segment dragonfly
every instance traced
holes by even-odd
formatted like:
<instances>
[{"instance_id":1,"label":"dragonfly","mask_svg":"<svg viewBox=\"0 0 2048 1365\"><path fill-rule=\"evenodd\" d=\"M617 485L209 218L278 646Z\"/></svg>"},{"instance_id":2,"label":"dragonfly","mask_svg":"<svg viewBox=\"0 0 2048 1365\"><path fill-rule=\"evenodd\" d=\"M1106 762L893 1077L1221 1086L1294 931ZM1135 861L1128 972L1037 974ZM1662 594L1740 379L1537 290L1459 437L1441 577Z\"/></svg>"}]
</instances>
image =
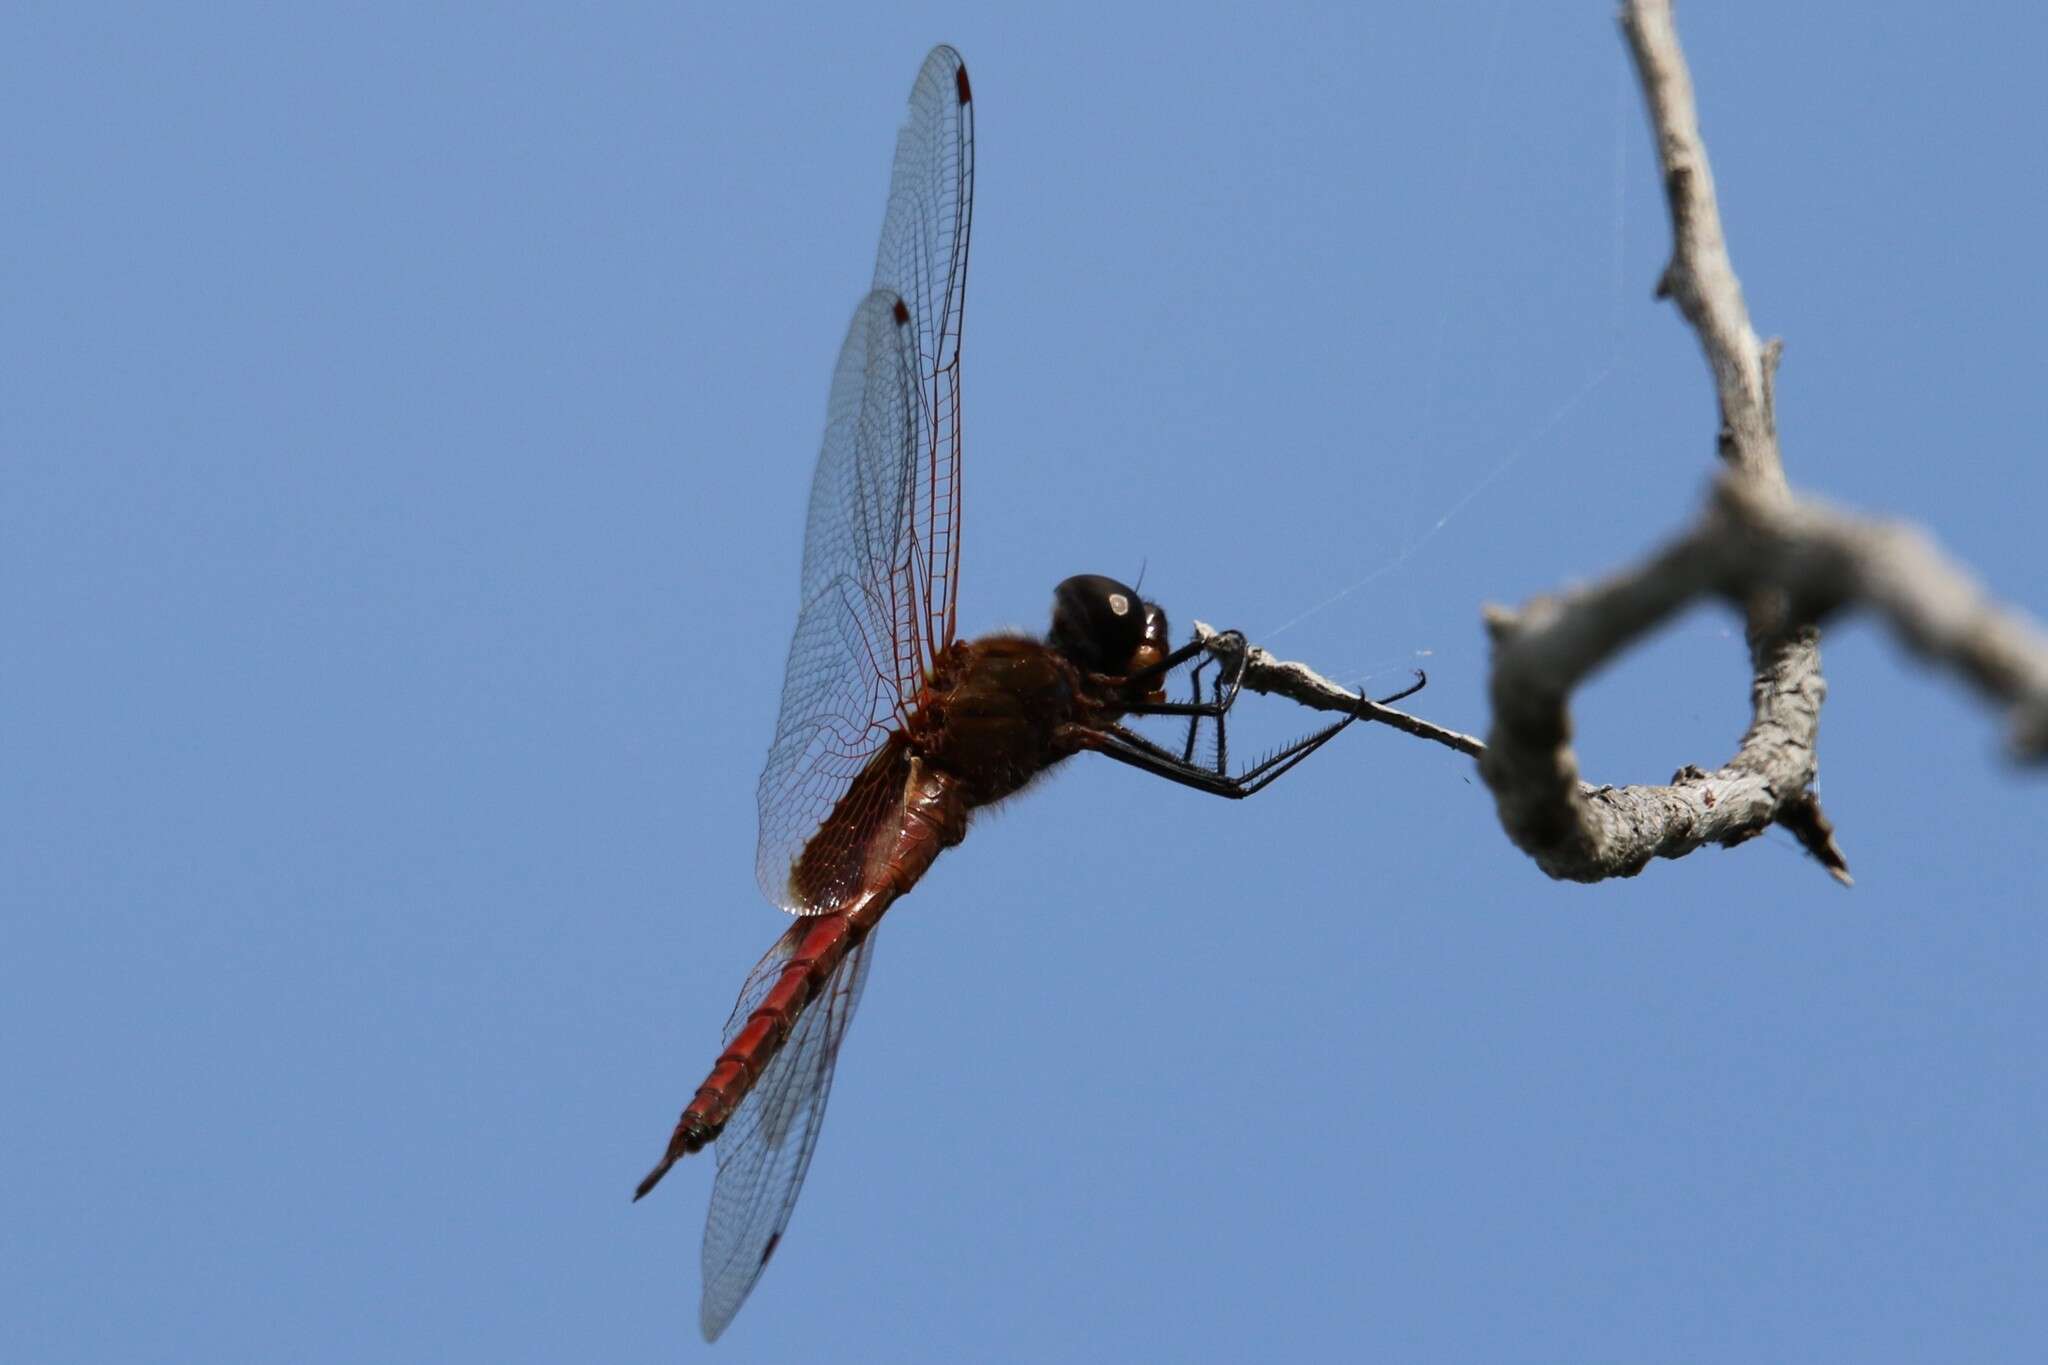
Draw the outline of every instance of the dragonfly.
<instances>
[{"instance_id":1,"label":"dragonfly","mask_svg":"<svg viewBox=\"0 0 2048 1365\"><path fill-rule=\"evenodd\" d=\"M1234 774L1228 770L1225 718L1240 694L1248 651L1214 653L1199 639L1173 649L1165 611L1107 575L1076 575L1057 585L1047 636L1001 633L963 641L956 637L961 501L960 359L975 170L973 96L962 57L940 45L922 63L898 140L871 290L856 308L830 383L826 427L810 490L797 618L774 737L758 787L757 879L766 898L797 917L749 974L726 1025L723 1051L679 1118L663 1156L634 1194L643 1198L682 1157L714 1144L718 1163L703 1240L701 1331L715 1341L750 1294L786 1230L818 1140L838 1053L863 990L881 917L968 828L972 812L1015 794L1071 755L1090 751L1213 796L1244 798L1261 791L1358 718L1357 710ZM1176 752L1123 724L1138 716L1180 717L1188 733ZM1189 665L1189 700L1167 701L1168 674ZM1196 762L1198 735L1206 721L1214 737ZM1221 657L1217 673L1204 697L1203 673Z\"/></svg>"}]
</instances>

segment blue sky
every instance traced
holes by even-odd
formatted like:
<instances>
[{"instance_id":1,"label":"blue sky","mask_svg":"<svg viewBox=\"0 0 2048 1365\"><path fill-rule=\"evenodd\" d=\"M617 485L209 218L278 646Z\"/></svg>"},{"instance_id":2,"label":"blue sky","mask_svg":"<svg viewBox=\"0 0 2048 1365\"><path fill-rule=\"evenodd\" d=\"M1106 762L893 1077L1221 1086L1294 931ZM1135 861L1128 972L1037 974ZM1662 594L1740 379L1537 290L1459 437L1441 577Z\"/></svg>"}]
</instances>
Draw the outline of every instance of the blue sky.
<instances>
[{"instance_id":1,"label":"blue sky","mask_svg":"<svg viewBox=\"0 0 2048 1365\"><path fill-rule=\"evenodd\" d=\"M1713 400L1691 336L1650 294L1668 237L1610 4L1187 9L1071 5L962 16L952 7L12 7L0 26L0 724L0 1088L0 1355L12 1360L1291 1359L1556 1361L2036 1359L2048 1334L2047 991L2040 782L2003 764L1996 720L1856 621L1827 635L1821 786L1859 884L1840 891L1781 835L1592 888L1551 884L1508 845L1467 761L1362 728L1255 801L1233 806L1084 760L982 824L887 921L807 1191L774 1266L718 1348L696 1340L697 1242L712 1166L692 1161L639 1207L626 1201L712 1057L733 992L784 922L753 887L754 794L794 610L804 496L835 348L866 285L901 101L932 42L961 47L978 95L979 191L966 331L964 628L1041 627L1052 584L1071 572L1139 573L1181 625L1198 617L1383 691L1426 665L1421 715L1484 729L1481 609L1630 563L1691 517L1711 471ZM2044 232L2039 6L1687 5L1682 19L1734 254L1759 330L1787 338L1779 411L1790 478L1812 494L1921 522L2008 598L2048 616L2041 572ZM1652 781L1729 755L1747 714L1739 624L1704 607L1598 678L1577 702L1581 759L1595 781ZM1268 699L1257 723L1282 739L1302 720Z\"/></svg>"}]
</instances>

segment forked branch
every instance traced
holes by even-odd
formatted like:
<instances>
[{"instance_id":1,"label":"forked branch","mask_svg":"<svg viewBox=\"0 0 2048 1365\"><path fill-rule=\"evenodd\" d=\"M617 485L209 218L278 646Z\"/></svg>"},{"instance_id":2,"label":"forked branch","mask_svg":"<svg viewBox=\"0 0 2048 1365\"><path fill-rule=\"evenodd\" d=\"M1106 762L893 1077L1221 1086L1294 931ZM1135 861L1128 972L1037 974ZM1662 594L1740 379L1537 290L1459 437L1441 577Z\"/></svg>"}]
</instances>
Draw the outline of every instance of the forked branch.
<instances>
[{"instance_id":1,"label":"forked branch","mask_svg":"<svg viewBox=\"0 0 2048 1365\"><path fill-rule=\"evenodd\" d=\"M1667 0L1629 0L1621 22L1648 106L1673 230L1673 252L1656 292L1674 301L1701 343L1714 382L1719 411L1718 452L1727 467L1699 524L1642 565L1584 589L1486 613L1495 651L1490 691L1495 720L1481 766L1509 836L1551 876L1584 881L1635 874L1654 857L1679 857L1707 843L1733 845L1782 824L1841 882L1850 882L1847 866L1815 794L1817 722L1827 688L1820 671L1817 623L1839 609L1861 602L1881 612L1908 647L1948 665L2011 708L2014 751L2032 760L2048 752L2048 640L2025 618L1992 607L1969 579L1911 530L1862 523L1793 499L1786 484L1775 426L1774 384L1779 344L1758 342L1728 253L1691 84ZM1569 694L1593 669L1705 592L1721 596L1743 609L1752 665L1752 721L1734 757L1712 772L1686 764L1666 786L1592 787L1581 780L1570 744Z\"/></svg>"},{"instance_id":2,"label":"forked branch","mask_svg":"<svg viewBox=\"0 0 2048 1365\"><path fill-rule=\"evenodd\" d=\"M1364 699L1297 663L1282 662L1250 645L1244 686L1324 710L1357 710L1386 725L1477 757L1509 837L1553 877L1587 882L1636 874L1654 858L1679 858L1707 844L1735 845L1782 825L1840 882L1850 883L1848 867L1814 791L1818 719L1827 688L1819 667L1818 624L1858 604L1878 612L1908 649L1952 671L2008 710L2011 751L2022 762L2048 761L2048 636L2024 614L1994 605L1968 575L1912 528L1859 520L1792 497L1784 474L1773 409L1779 343L1758 341L1727 249L1691 83L1667 0L1629 0L1621 22L1648 106L1673 233L1673 251L1655 293L1672 299L1700 341L1719 404L1717 450L1725 468L1698 523L1644 563L1584 588L1485 613L1494 649L1490 691L1494 723L1487 743ZM1582 781L1570 743L1569 695L1594 669L1703 595L1720 597L1744 612L1752 669L1751 722L1735 754L1718 769L1682 766L1667 785L1598 786ZM1242 642L1196 622L1197 635L1213 654L1229 658Z\"/></svg>"},{"instance_id":3,"label":"forked branch","mask_svg":"<svg viewBox=\"0 0 2048 1365\"><path fill-rule=\"evenodd\" d=\"M1653 857L1679 857L1707 843L1734 844L1783 822L1838 880L1849 882L1847 867L1813 793L1819 711L1827 689L1820 670L1817 631L1785 611L1780 596L1765 590L1743 596L1752 669L1752 721L1734 757L1711 773L1688 763L1665 786L1585 787L1570 746L1569 691L1610 652L1634 640L1702 588L1702 565L1714 552L1712 519L1639 570L1567 597L1539 600L1516 612L1491 608L1486 619L1494 644L1492 747L1480 763L1507 832L1551 876L1586 881L1635 874ZM1625 7L1622 23L1650 113L1673 234L1673 251L1656 293L1672 298L1698 337L1716 387L1719 455L1756 501L1780 507L1789 501L1776 434L1773 387L1778 346L1758 342L1729 256L1691 83L1667 2L1640 0Z\"/></svg>"}]
</instances>

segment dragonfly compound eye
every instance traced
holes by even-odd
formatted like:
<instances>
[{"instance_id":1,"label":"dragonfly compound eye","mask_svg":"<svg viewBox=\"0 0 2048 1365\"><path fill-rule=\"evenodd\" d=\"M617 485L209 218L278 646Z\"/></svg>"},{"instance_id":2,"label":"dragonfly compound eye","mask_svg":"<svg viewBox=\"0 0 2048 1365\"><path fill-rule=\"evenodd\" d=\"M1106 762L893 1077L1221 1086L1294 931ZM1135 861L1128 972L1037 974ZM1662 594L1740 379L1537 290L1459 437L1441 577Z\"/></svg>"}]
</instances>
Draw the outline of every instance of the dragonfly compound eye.
<instances>
[{"instance_id":1,"label":"dragonfly compound eye","mask_svg":"<svg viewBox=\"0 0 2048 1365\"><path fill-rule=\"evenodd\" d=\"M1147 634L1147 606L1132 588L1102 575L1078 575L1064 580L1056 590L1049 643L1087 670L1103 673L1121 673L1128 667Z\"/></svg>"}]
</instances>

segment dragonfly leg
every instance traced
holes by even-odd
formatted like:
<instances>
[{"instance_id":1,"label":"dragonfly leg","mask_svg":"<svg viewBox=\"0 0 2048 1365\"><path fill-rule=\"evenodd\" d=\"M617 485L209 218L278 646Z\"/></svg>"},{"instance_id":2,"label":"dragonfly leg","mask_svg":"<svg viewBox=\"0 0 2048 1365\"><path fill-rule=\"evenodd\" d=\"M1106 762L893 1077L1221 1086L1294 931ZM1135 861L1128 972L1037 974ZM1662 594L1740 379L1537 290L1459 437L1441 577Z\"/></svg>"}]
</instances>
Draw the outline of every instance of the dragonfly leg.
<instances>
[{"instance_id":1,"label":"dragonfly leg","mask_svg":"<svg viewBox=\"0 0 2048 1365\"><path fill-rule=\"evenodd\" d=\"M1293 743L1233 776L1219 766L1215 769L1193 762L1188 753L1176 754L1121 725L1112 723L1098 727L1066 726L1061 737L1079 749L1087 749L1178 784L1228 799L1244 799L1264 789L1367 712L1355 708L1340 720ZM1427 684L1427 675L1419 670L1414 684L1374 704L1386 705L1414 694ZM1240 667L1233 678L1228 692L1233 701L1244 670ZM1220 724L1228 702L1212 713ZM1147 711L1142 714L1187 714L1179 711Z\"/></svg>"}]
</instances>

